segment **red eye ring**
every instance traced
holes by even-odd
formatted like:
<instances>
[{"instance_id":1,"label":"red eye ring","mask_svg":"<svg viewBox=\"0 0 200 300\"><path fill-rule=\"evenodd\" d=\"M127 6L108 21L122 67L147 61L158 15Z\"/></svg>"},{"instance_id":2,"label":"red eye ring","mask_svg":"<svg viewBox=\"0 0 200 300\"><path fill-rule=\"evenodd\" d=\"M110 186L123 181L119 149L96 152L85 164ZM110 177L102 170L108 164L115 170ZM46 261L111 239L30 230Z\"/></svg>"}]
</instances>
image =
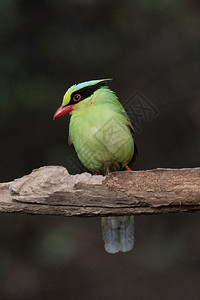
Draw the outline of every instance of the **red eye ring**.
<instances>
[{"instance_id":1,"label":"red eye ring","mask_svg":"<svg viewBox=\"0 0 200 300\"><path fill-rule=\"evenodd\" d=\"M81 95L80 94L76 94L73 96L73 100L77 102L80 101L81 97Z\"/></svg>"}]
</instances>

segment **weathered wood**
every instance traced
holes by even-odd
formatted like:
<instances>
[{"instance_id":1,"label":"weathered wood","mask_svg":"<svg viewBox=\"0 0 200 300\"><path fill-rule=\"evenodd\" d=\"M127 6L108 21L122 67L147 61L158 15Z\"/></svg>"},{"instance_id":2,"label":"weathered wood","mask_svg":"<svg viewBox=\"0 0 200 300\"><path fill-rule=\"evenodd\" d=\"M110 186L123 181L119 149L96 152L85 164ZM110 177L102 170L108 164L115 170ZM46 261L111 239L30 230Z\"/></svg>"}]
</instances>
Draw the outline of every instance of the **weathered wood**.
<instances>
[{"instance_id":1,"label":"weathered wood","mask_svg":"<svg viewBox=\"0 0 200 300\"><path fill-rule=\"evenodd\" d=\"M125 172L118 172L112 173L107 176L93 176L87 173L76 175L70 175L64 167L56 166L46 166L33 171L31 174L7 183L0 184L0 212L54 215L77 216L95 216L118 215L145 214L149 214L196 211L200 210L200 168L188 169L159 169L143 171Z\"/></svg>"}]
</instances>

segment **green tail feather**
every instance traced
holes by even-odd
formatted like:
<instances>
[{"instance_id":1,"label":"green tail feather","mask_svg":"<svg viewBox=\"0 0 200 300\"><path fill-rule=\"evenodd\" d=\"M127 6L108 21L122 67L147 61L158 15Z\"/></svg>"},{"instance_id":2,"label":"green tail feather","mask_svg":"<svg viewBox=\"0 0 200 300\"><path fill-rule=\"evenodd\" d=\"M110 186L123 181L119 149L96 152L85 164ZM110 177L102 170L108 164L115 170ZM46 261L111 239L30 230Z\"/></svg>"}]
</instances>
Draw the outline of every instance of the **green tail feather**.
<instances>
[{"instance_id":1,"label":"green tail feather","mask_svg":"<svg viewBox=\"0 0 200 300\"><path fill-rule=\"evenodd\" d=\"M134 217L132 216L121 216L119 217L104 217L100 220L102 220L102 232L105 245L105 249L108 253L112 253L113 254L119 252L119 251L123 252L127 252L131 250L133 248L134 244Z\"/></svg>"}]
</instances>

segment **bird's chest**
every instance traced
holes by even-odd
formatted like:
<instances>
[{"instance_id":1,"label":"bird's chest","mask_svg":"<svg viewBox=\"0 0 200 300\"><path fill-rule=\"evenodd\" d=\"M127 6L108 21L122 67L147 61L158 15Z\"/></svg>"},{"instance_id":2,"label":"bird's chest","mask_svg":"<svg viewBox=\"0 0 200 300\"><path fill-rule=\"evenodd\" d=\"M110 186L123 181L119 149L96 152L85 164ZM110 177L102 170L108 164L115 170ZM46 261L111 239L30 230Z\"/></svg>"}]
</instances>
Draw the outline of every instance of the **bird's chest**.
<instances>
[{"instance_id":1,"label":"bird's chest","mask_svg":"<svg viewBox=\"0 0 200 300\"><path fill-rule=\"evenodd\" d=\"M72 115L70 122L69 133L70 141L74 146L80 160L89 170L99 170L101 169L106 170L106 168L119 163L122 164L127 163L131 159L133 152L133 140L125 121L121 120L119 114L109 110L92 110L87 113L82 114Z\"/></svg>"},{"instance_id":2,"label":"bird's chest","mask_svg":"<svg viewBox=\"0 0 200 300\"><path fill-rule=\"evenodd\" d=\"M118 127L118 122L117 117L113 112L108 110L98 111L92 110L88 110L87 112L73 116L71 117L69 131L70 139L73 144L93 143L95 144L104 139L109 139L109 135Z\"/></svg>"}]
</instances>

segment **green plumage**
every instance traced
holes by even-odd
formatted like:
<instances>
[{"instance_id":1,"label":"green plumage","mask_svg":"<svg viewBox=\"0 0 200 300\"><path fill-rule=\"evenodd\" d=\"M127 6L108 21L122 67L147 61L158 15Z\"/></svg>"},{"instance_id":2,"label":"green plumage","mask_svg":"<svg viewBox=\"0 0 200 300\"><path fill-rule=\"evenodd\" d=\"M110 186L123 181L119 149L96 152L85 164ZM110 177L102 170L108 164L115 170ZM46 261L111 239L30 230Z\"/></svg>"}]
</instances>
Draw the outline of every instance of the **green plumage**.
<instances>
[{"instance_id":1,"label":"green plumage","mask_svg":"<svg viewBox=\"0 0 200 300\"><path fill-rule=\"evenodd\" d=\"M69 133L69 140L74 146L80 160L86 168L105 174L107 170L112 171L121 170L125 165L129 163L133 156L134 150L134 144L130 128L130 121L124 109L113 92L106 87L101 87L90 97L77 104L72 112L72 116L70 120Z\"/></svg>"},{"instance_id":2,"label":"green plumage","mask_svg":"<svg viewBox=\"0 0 200 300\"><path fill-rule=\"evenodd\" d=\"M134 154L134 143L132 134L133 130L129 117L115 95L107 86L108 80L94 80L75 85L69 88L64 96L62 105L57 111L53 117L58 117L70 111L71 116L69 128L69 142L74 145L75 149L80 160L85 167L90 170L105 175L110 172L122 170L133 158ZM102 218L102 232L106 251L110 253L116 253L120 251L125 252L129 251L133 248L134 240L134 220L133 216L121 216L117 217L110 217Z\"/></svg>"}]
</instances>

